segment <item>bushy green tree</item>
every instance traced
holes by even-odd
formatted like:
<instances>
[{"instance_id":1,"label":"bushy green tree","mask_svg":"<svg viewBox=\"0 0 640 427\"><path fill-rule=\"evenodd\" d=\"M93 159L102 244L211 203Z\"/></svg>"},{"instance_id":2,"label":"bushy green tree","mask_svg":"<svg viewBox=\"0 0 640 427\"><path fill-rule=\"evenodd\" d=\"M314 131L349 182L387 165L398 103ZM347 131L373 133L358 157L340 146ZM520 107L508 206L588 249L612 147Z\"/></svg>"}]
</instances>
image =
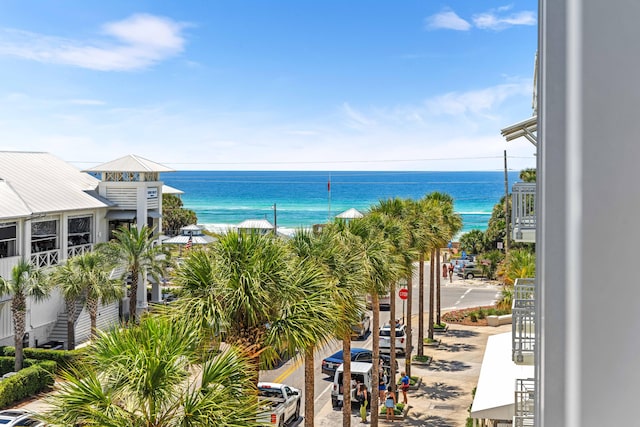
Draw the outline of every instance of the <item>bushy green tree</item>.
<instances>
[{"instance_id":1,"label":"bushy green tree","mask_svg":"<svg viewBox=\"0 0 640 427\"><path fill-rule=\"evenodd\" d=\"M470 254L479 254L485 251L485 233L480 230L476 229L468 232L464 234L460 237L460 248Z\"/></svg>"},{"instance_id":2,"label":"bushy green tree","mask_svg":"<svg viewBox=\"0 0 640 427\"><path fill-rule=\"evenodd\" d=\"M178 234L180 228L197 223L197 216L193 210L183 208L183 203L180 198L173 194L163 194L162 219L164 232L167 234L172 235Z\"/></svg>"}]
</instances>

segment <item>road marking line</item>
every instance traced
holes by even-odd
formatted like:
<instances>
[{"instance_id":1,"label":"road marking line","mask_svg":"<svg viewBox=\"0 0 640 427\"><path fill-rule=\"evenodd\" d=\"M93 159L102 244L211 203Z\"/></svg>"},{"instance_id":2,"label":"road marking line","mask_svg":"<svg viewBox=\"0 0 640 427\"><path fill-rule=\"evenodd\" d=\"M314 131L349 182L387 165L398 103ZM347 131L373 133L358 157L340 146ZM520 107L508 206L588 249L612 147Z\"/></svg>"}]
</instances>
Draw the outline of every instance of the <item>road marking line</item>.
<instances>
[{"instance_id":1,"label":"road marking line","mask_svg":"<svg viewBox=\"0 0 640 427\"><path fill-rule=\"evenodd\" d=\"M328 391L332 389L333 383L331 383L318 395L314 401L316 403L318 403L319 399Z\"/></svg>"},{"instance_id":2,"label":"road marking line","mask_svg":"<svg viewBox=\"0 0 640 427\"><path fill-rule=\"evenodd\" d=\"M460 304L461 304L462 300L472 289L467 289L463 295L458 299L454 305L456 306Z\"/></svg>"},{"instance_id":3,"label":"road marking line","mask_svg":"<svg viewBox=\"0 0 640 427\"><path fill-rule=\"evenodd\" d=\"M281 383L303 364L304 359L300 358L277 377L273 382L276 383Z\"/></svg>"}]
</instances>

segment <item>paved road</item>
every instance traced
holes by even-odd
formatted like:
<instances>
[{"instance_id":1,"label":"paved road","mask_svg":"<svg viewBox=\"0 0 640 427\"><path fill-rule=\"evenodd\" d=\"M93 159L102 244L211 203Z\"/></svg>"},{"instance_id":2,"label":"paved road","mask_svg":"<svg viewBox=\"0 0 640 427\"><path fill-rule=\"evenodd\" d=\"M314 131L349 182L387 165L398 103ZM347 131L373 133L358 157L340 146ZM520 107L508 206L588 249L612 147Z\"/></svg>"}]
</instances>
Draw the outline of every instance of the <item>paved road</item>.
<instances>
[{"instance_id":1,"label":"paved road","mask_svg":"<svg viewBox=\"0 0 640 427\"><path fill-rule=\"evenodd\" d=\"M452 283L443 280L441 287L442 306L443 311L491 304L499 298L500 288L485 281L479 280L464 280L456 277ZM342 348L341 342L334 340L316 352L315 361L315 412L317 417L321 411L323 416L335 417L336 426L341 424L340 411L327 411L326 405L331 405L330 392L333 379L328 377L321 373L321 363L322 359ZM260 372L260 380L267 381L282 382L304 390L304 373L301 360L290 360L278 369ZM416 315L418 304L418 281L414 280L412 304L413 308L413 327L414 347L417 342L417 319ZM363 340L356 340L352 341L352 347L372 348L371 333ZM396 297L396 317L401 319L403 310L402 300ZM381 311L381 324L388 322L389 318L389 311ZM428 309L428 283L425 283L425 309ZM401 370L404 363L404 358L398 357L398 363ZM302 421L298 421L293 426L302 425Z\"/></svg>"}]
</instances>

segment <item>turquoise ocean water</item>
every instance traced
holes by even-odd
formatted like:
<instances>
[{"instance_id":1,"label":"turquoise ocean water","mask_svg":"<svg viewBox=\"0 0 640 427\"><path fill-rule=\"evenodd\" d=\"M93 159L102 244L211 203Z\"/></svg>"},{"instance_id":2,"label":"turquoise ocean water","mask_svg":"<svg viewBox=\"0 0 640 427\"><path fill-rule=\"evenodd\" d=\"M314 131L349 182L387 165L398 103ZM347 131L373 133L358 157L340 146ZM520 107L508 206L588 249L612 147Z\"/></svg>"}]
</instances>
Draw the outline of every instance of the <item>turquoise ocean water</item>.
<instances>
[{"instance_id":1,"label":"turquoise ocean water","mask_svg":"<svg viewBox=\"0 0 640 427\"><path fill-rule=\"evenodd\" d=\"M493 208L504 194L504 172L334 172L270 171L180 171L171 173L163 173L161 178L164 183L183 191L182 199L185 207L196 211L198 222L211 229L239 223L246 219L266 219L273 223L274 203L276 206L278 227L309 227L317 223L323 223L337 214L352 207L364 211L380 200L395 197L418 199L433 191L447 193L454 198L456 211L463 217L463 232L475 229L485 230ZM517 180L518 172L509 172L509 188ZM328 181L332 184L328 192Z\"/></svg>"}]
</instances>

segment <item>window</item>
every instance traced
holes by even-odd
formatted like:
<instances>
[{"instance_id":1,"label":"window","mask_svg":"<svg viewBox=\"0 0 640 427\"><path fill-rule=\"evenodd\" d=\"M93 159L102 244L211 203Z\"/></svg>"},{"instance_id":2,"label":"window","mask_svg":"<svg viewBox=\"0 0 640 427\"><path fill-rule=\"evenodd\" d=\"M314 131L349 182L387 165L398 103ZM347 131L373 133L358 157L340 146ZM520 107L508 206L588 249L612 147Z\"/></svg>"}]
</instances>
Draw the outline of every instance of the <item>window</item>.
<instances>
[{"instance_id":1,"label":"window","mask_svg":"<svg viewBox=\"0 0 640 427\"><path fill-rule=\"evenodd\" d=\"M31 228L31 249L32 253L36 253L58 249L58 220L49 220L47 221L33 222Z\"/></svg>"},{"instance_id":2,"label":"window","mask_svg":"<svg viewBox=\"0 0 640 427\"><path fill-rule=\"evenodd\" d=\"M92 216L85 216L83 217L68 218L68 246L77 246L92 243Z\"/></svg>"},{"instance_id":3,"label":"window","mask_svg":"<svg viewBox=\"0 0 640 427\"><path fill-rule=\"evenodd\" d=\"M11 223L0 223L0 258L16 256L17 238L16 240L17 232L17 226L15 222Z\"/></svg>"}]
</instances>

